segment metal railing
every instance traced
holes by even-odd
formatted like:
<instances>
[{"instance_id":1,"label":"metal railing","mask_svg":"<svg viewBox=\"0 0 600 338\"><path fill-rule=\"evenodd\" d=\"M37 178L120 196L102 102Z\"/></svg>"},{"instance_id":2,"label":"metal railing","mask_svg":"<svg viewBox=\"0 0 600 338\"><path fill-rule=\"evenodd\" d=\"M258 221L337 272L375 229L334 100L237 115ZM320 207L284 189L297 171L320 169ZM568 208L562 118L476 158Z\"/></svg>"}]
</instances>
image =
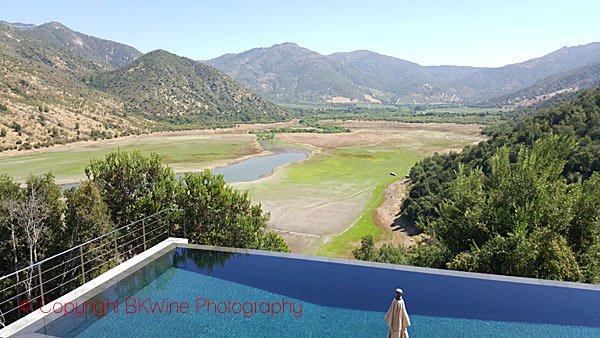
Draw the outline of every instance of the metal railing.
<instances>
[{"instance_id":1,"label":"metal railing","mask_svg":"<svg viewBox=\"0 0 600 338\"><path fill-rule=\"evenodd\" d=\"M170 224L170 213L184 211L180 209L165 209L156 213L133 222L97 237L7 275L0 277L0 327L8 325L31 312L71 291L103 273L169 237L172 231L184 229L185 225L184 217L181 224Z\"/></svg>"}]
</instances>

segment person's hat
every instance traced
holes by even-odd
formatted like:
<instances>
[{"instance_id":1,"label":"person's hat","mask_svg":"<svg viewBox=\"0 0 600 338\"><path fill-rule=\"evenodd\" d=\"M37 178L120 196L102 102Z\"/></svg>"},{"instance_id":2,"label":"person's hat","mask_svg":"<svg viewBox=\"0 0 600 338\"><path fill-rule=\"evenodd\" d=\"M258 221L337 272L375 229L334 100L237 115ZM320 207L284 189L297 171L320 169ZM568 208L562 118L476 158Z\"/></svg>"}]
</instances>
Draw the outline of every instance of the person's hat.
<instances>
[{"instance_id":1,"label":"person's hat","mask_svg":"<svg viewBox=\"0 0 600 338\"><path fill-rule=\"evenodd\" d=\"M396 291L396 293L402 294L403 292L403 290L399 288L398 288L394 291Z\"/></svg>"}]
</instances>

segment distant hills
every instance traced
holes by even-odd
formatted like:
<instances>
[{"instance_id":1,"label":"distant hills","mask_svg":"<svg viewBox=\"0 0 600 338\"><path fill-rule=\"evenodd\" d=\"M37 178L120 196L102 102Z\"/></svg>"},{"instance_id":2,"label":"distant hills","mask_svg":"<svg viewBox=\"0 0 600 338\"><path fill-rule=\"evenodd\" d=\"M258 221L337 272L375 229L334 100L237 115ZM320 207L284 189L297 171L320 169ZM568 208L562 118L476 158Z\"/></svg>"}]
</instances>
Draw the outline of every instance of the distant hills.
<instances>
[{"instance_id":1,"label":"distant hills","mask_svg":"<svg viewBox=\"0 0 600 338\"><path fill-rule=\"evenodd\" d=\"M236 54L228 54L204 62L221 70L247 86L268 98L281 101L351 102L416 103L476 102L486 101L524 89L545 78L600 62L600 42L574 47L565 47L539 58L497 68L486 68L455 66L422 66L412 62L363 50L344 53L336 53L326 56L290 43L285 43L266 48L259 48ZM590 78L580 83L593 83L595 78ZM593 76L592 72L584 72L581 76Z\"/></svg>"},{"instance_id":2,"label":"distant hills","mask_svg":"<svg viewBox=\"0 0 600 338\"><path fill-rule=\"evenodd\" d=\"M286 118L286 112L247 89L215 68L160 50L143 55L132 47L75 32L56 22L34 27L21 24L0 24L0 151L10 149L29 149L81 140L113 137L156 130L223 126L238 123L261 121L278 121Z\"/></svg>"},{"instance_id":3,"label":"distant hills","mask_svg":"<svg viewBox=\"0 0 600 338\"><path fill-rule=\"evenodd\" d=\"M227 54L211 60L199 62L161 50L143 54L131 46L82 34L55 22L39 25L2 22L0 26L0 150L36 148L79 140L105 138L159 130L221 126L247 122L279 121L288 118L288 112L258 95L281 102L306 103L325 102L350 103L359 102L398 104L407 103L462 103L489 106L523 106L583 88L597 85L600 81L600 43L562 48L545 56L520 63L497 68L453 66L426 66L364 50L323 55L292 43L285 43L266 48L258 48L237 54Z\"/></svg>"}]
</instances>

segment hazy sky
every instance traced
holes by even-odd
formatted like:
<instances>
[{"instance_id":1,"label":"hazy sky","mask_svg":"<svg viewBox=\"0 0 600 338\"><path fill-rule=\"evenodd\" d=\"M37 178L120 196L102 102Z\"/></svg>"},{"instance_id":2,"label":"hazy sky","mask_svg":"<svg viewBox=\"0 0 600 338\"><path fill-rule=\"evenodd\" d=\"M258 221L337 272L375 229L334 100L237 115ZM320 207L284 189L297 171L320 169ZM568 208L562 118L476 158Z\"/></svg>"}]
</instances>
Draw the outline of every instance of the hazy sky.
<instances>
[{"instance_id":1,"label":"hazy sky","mask_svg":"<svg viewBox=\"0 0 600 338\"><path fill-rule=\"evenodd\" d=\"M160 48L195 59L208 59L227 53L244 51L256 47L265 47L284 42L293 42L322 54L365 49L427 65L446 64L480 66L500 66L541 56L564 46L571 46L600 41L600 0L527 1L497 0L462 1L458 0L439 1L418 0L404 1L354 0L334 1L321 0L269 1L264 0L166 1L140 0L132 1L40 0L36 1L22 0L14 1L0 0L0 20L39 24L52 21L58 21L73 29L87 34L128 44L144 52Z\"/></svg>"}]
</instances>

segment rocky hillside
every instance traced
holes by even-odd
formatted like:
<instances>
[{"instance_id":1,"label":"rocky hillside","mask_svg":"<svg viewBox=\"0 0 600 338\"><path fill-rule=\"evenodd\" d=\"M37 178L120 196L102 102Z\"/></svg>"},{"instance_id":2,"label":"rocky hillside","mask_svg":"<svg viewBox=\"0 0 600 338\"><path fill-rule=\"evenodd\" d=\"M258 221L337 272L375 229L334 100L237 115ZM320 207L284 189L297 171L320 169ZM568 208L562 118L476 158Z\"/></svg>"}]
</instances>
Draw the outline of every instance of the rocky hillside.
<instances>
[{"instance_id":1,"label":"rocky hillside","mask_svg":"<svg viewBox=\"0 0 600 338\"><path fill-rule=\"evenodd\" d=\"M27 27L22 27L23 32L46 43L92 60L112 65L117 67L125 65L131 62L142 55L138 50L130 46L116 42L102 39L91 36L74 31L57 22L51 22L39 26Z\"/></svg>"},{"instance_id":2,"label":"rocky hillside","mask_svg":"<svg viewBox=\"0 0 600 338\"><path fill-rule=\"evenodd\" d=\"M482 102L481 105L486 106L493 106L512 107L527 106L539 102L547 100L562 93L575 92L580 89L594 87L600 85L600 62L599 62L562 73L544 78L536 82L532 86L493 99Z\"/></svg>"},{"instance_id":3,"label":"rocky hillside","mask_svg":"<svg viewBox=\"0 0 600 338\"><path fill-rule=\"evenodd\" d=\"M49 45L26 34L11 26L0 24L0 150L13 149L26 149L98 137L110 137L147 130L151 126L151 121L143 121L134 117L125 118L123 114L124 102L114 95L91 88L82 82L81 77L109 70L110 66L79 56Z\"/></svg>"}]
</instances>

